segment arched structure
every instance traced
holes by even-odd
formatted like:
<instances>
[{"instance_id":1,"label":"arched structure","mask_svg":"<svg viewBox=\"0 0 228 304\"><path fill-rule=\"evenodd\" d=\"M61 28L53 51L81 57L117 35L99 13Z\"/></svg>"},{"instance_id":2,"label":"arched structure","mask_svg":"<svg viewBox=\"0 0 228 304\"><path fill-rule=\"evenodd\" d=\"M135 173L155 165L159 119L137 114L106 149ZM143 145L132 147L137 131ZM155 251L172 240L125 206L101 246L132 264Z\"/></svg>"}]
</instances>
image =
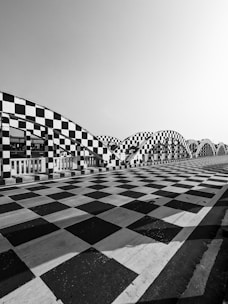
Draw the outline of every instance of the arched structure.
<instances>
[{"instance_id":1,"label":"arched structure","mask_svg":"<svg viewBox=\"0 0 228 304\"><path fill-rule=\"evenodd\" d=\"M226 147L224 143L220 142L217 147L216 151L216 155L219 155L217 156L222 155L228 154L227 153Z\"/></svg>"},{"instance_id":2,"label":"arched structure","mask_svg":"<svg viewBox=\"0 0 228 304\"><path fill-rule=\"evenodd\" d=\"M210 141L212 140L207 139L203 139L198 146L196 153L196 157L214 156L216 155L216 150L215 145Z\"/></svg>"},{"instance_id":3,"label":"arched structure","mask_svg":"<svg viewBox=\"0 0 228 304\"><path fill-rule=\"evenodd\" d=\"M159 131L155 133L149 138L142 143L137 151L131 155L127 160L131 163L143 163L152 161L165 160L179 159L184 158L189 158L193 156L185 140L182 135L175 131L169 130L162 130L164 131Z\"/></svg>"},{"instance_id":4,"label":"arched structure","mask_svg":"<svg viewBox=\"0 0 228 304\"><path fill-rule=\"evenodd\" d=\"M1 166L1 173L3 178L10 177L11 168L10 167L10 136L9 132L10 124L10 117L13 116L14 118L31 124L31 128L35 129L39 126L45 128L45 140L46 172L49 174L53 173L53 159L54 155L53 150L53 139L55 134L67 139L70 140L71 144L78 146L78 150L70 153L78 156L79 158L83 159L81 152L84 148L92 155L100 161L101 165L105 163L112 165L119 165L119 158L113 153L96 137L80 126L72 121L53 111L47 108L30 101L5 93L0 92L0 97L1 129L1 155L2 159Z\"/></svg>"},{"instance_id":5,"label":"arched structure","mask_svg":"<svg viewBox=\"0 0 228 304\"><path fill-rule=\"evenodd\" d=\"M116 154L121 160L122 161L126 161L131 154L137 151L141 143L143 142L150 137L153 133L154 132L139 132L135 134L124 139L114 151Z\"/></svg>"},{"instance_id":6,"label":"arched structure","mask_svg":"<svg viewBox=\"0 0 228 304\"><path fill-rule=\"evenodd\" d=\"M111 150L113 150L117 149L117 148L121 142L122 141L117 138L112 136L104 135L101 135L97 136L98 139Z\"/></svg>"},{"instance_id":7,"label":"arched structure","mask_svg":"<svg viewBox=\"0 0 228 304\"><path fill-rule=\"evenodd\" d=\"M189 148L192 154L192 157L196 157L197 147L198 149L199 143L197 140L191 139L186 141Z\"/></svg>"}]
</instances>

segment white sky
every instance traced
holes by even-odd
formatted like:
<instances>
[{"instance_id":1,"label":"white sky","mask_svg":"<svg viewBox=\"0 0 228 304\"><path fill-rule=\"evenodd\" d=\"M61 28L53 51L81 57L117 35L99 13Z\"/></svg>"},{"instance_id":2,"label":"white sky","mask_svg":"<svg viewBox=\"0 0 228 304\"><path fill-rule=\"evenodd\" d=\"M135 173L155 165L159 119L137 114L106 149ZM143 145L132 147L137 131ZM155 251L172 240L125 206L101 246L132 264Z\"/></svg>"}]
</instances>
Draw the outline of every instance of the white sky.
<instances>
[{"instance_id":1,"label":"white sky","mask_svg":"<svg viewBox=\"0 0 228 304\"><path fill-rule=\"evenodd\" d=\"M0 90L8 92L46 106L66 116L96 135L103 134L116 136L121 139L139 131L155 131L163 129L171 129L179 132L187 139L192 138L196 139L209 138L215 143L222 141L228 143L228 1L214 0L178 0L63 0L0 0Z\"/></svg>"}]
</instances>

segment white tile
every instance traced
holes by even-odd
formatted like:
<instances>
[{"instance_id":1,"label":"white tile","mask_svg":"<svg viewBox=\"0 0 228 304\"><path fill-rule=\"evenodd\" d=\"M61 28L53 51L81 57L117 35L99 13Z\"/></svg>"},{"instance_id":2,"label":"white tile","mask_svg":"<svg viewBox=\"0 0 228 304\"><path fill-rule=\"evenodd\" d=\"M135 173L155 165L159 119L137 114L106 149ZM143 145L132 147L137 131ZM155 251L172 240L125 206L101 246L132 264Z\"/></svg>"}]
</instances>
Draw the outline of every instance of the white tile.
<instances>
[{"instance_id":1,"label":"white tile","mask_svg":"<svg viewBox=\"0 0 228 304\"><path fill-rule=\"evenodd\" d=\"M141 214L137 212L123 208L119 207L112 209L102 213L96 216L104 220L112 223L117 225L121 227L125 227L133 223L144 216Z\"/></svg>"},{"instance_id":2,"label":"white tile","mask_svg":"<svg viewBox=\"0 0 228 304\"><path fill-rule=\"evenodd\" d=\"M20 204L22 207L26 208L30 208L41 205L53 202L54 200L48 197L44 196L38 196L40 197L36 197L24 200L21 200L16 203Z\"/></svg>"},{"instance_id":3,"label":"white tile","mask_svg":"<svg viewBox=\"0 0 228 304\"><path fill-rule=\"evenodd\" d=\"M180 200L180 201L192 203L197 204L204 206L207 205L208 201L209 203L211 199L210 198L200 197L194 195L184 194L180 194L177 198L176 196L176 200Z\"/></svg>"},{"instance_id":4,"label":"white tile","mask_svg":"<svg viewBox=\"0 0 228 304\"><path fill-rule=\"evenodd\" d=\"M17 289L7 295L1 299L1 303L8 304L58 304L56 297L54 295L44 282L39 278L36 278L23 285Z\"/></svg>"},{"instance_id":5,"label":"white tile","mask_svg":"<svg viewBox=\"0 0 228 304\"><path fill-rule=\"evenodd\" d=\"M8 250L13 248L13 247L5 237L3 237L0 233L0 253L5 251L9 251Z\"/></svg>"},{"instance_id":6,"label":"white tile","mask_svg":"<svg viewBox=\"0 0 228 304\"><path fill-rule=\"evenodd\" d=\"M182 188L173 186L169 186L162 189L164 191L168 191L176 193L184 193L188 191L190 189Z\"/></svg>"},{"instance_id":7,"label":"white tile","mask_svg":"<svg viewBox=\"0 0 228 304\"><path fill-rule=\"evenodd\" d=\"M131 258L144 248L146 244L149 244L153 242L151 239L128 229L123 228L110 236L102 240L94 245L95 248L111 258L113 258L122 264L126 266L126 264L129 260Z\"/></svg>"},{"instance_id":8,"label":"white tile","mask_svg":"<svg viewBox=\"0 0 228 304\"><path fill-rule=\"evenodd\" d=\"M172 200L173 200L173 198L163 197L158 197L155 201L154 203L159 206L162 206L166 204Z\"/></svg>"},{"instance_id":9,"label":"white tile","mask_svg":"<svg viewBox=\"0 0 228 304\"><path fill-rule=\"evenodd\" d=\"M56 225L61 228L67 227L74 224L78 223L92 217L92 215L88 214L89 213L83 211L76 208L70 208L68 209L50 214L43 217L43 218L52 223Z\"/></svg>"},{"instance_id":10,"label":"white tile","mask_svg":"<svg viewBox=\"0 0 228 304\"><path fill-rule=\"evenodd\" d=\"M43 237L36 239L16 247L15 251L18 255L26 264L33 272L37 276L39 276L69 259L90 247L91 246L79 238L73 235L69 232L65 230L59 230Z\"/></svg>"},{"instance_id":11,"label":"white tile","mask_svg":"<svg viewBox=\"0 0 228 304\"><path fill-rule=\"evenodd\" d=\"M70 197L66 199L60 201L62 202L66 205L70 207L76 207L83 204L88 203L92 201L94 201L94 199L92 198L81 195L77 195L77 196Z\"/></svg>"},{"instance_id":12,"label":"white tile","mask_svg":"<svg viewBox=\"0 0 228 304\"><path fill-rule=\"evenodd\" d=\"M105 203L109 203L116 206L120 206L125 204L135 199L133 198L129 198L129 197L116 194L113 194L115 195L111 195L100 199L98 200Z\"/></svg>"},{"instance_id":13,"label":"white tile","mask_svg":"<svg viewBox=\"0 0 228 304\"><path fill-rule=\"evenodd\" d=\"M193 217L195 217L195 214L181 210L176 209L165 206L163 206L149 213L148 215L162 220L169 223L177 225L183 227L187 227L190 220L192 220Z\"/></svg>"},{"instance_id":14,"label":"white tile","mask_svg":"<svg viewBox=\"0 0 228 304\"><path fill-rule=\"evenodd\" d=\"M0 229L14 225L31 220L35 219L35 218L39 217L38 215L30 210L24 209L21 209L5 213L0 215Z\"/></svg>"}]
</instances>

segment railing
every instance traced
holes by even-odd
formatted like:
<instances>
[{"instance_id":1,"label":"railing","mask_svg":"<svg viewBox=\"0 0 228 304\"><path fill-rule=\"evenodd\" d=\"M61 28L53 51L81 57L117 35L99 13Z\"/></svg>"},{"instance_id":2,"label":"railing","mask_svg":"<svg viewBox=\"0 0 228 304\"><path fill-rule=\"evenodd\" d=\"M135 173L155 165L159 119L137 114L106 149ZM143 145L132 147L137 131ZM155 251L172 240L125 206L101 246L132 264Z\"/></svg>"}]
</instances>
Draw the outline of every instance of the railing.
<instances>
[{"instance_id":1,"label":"railing","mask_svg":"<svg viewBox=\"0 0 228 304\"><path fill-rule=\"evenodd\" d=\"M54 172L58 172L68 170L72 170L77 169L77 157L54 157Z\"/></svg>"},{"instance_id":2,"label":"railing","mask_svg":"<svg viewBox=\"0 0 228 304\"><path fill-rule=\"evenodd\" d=\"M30 174L41 173L45 173L45 166L46 168L45 162L45 158L20 158L18 159L12 159L10 160L11 170L11 175L17 175Z\"/></svg>"},{"instance_id":3,"label":"railing","mask_svg":"<svg viewBox=\"0 0 228 304\"><path fill-rule=\"evenodd\" d=\"M98 167L99 165L99 159L95 158L97 157L91 156L85 156L84 159L85 165L88 167Z\"/></svg>"}]
</instances>

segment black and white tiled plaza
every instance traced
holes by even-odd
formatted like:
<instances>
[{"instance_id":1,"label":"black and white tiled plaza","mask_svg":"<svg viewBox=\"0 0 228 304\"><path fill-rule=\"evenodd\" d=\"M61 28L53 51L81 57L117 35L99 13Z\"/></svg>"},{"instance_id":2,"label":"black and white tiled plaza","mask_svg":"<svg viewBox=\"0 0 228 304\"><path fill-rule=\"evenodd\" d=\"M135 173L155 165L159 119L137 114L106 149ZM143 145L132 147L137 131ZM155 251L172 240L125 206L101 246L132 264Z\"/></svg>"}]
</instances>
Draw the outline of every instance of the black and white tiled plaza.
<instances>
[{"instance_id":1,"label":"black and white tiled plaza","mask_svg":"<svg viewBox=\"0 0 228 304\"><path fill-rule=\"evenodd\" d=\"M228 225L226 214L228 199L228 172L221 163L228 163L228 157L224 156L185 161L163 165L134 168L59 180L33 183L0 188L0 304L18 303L71 303L76 304L93 303L127 303L218 303L224 296L224 282L225 272L228 262L224 251L227 247L227 240L221 236L221 225ZM219 271L219 278L215 281L216 275Z\"/></svg>"}]
</instances>

